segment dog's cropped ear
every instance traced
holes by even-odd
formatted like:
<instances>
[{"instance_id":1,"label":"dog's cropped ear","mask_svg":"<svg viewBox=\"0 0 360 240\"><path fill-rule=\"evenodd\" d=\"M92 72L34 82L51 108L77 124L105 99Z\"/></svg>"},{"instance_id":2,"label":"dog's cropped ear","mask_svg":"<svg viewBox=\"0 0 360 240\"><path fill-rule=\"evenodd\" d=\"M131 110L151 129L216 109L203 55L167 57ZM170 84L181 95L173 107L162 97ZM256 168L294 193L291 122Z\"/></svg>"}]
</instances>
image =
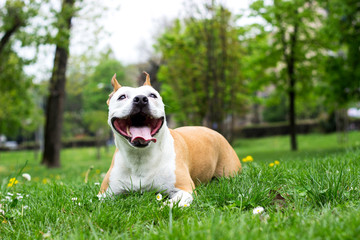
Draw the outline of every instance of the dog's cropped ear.
<instances>
[{"instance_id":1,"label":"dog's cropped ear","mask_svg":"<svg viewBox=\"0 0 360 240\"><path fill-rule=\"evenodd\" d=\"M116 92L121 86L116 79L116 72L112 78L111 83L114 89L113 92Z\"/></svg>"},{"instance_id":2,"label":"dog's cropped ear","mask_svg":"<svg viewBox=\"0 0 360 240\"><path fill-rule=\"evenodd\" d=\"M143 72L146 76L146 80L144 84L142 85L145 86L151 86L150 77L150 75L146 72L145 71Z\"/></svg>"},{"instance_id":3,"label":"dog's cropped ear","mask_svg":"<svg viewBox=\"0 0 360 240\"><path fill-rule=\"evenodd\" d=\"M111 83L113 87L113 93L112 91L109 95L109 97L107 101L107 105L109 105L109 102L114 93L118 90L121 86L116 79L116 72L112 78Z\"/></svg>"}]
</instances>

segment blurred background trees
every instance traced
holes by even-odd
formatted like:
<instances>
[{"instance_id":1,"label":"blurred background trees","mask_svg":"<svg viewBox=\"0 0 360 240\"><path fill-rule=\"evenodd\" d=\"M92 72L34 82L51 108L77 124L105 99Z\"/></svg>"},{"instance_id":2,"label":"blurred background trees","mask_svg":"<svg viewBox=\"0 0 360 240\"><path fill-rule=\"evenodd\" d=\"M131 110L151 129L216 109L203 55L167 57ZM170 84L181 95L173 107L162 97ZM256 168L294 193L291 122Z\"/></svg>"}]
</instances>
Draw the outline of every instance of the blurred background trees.
<instances>
[{"instance_id":1,"label":"blurred background trees","mask_svg":"<svg viewBox=\"0 0 360 240\"><path fill-rule=\"evenodd\" d=\"M244 77L242 77L240 59L243 51L238 38L238 31L235 25L236 18L232 15L230 11L212 1L211 3L203 6L195 6L196 12L182 21L178 20L158 39L158 49L162 54L164 64L160 66L158 77L161 83L163 97L171 107L166 111L173 114L177 123L181 125L204 125L214 129L229 137L233 129L234 115L240 116L246 102L244 95Z\"/></svg>"},{"instance_id":2,"label":"blurred background trees","mask_svg":"<svg viewBox=\"0 0 360 240\"><path fill-rule=\"evenodd\" d=\"M25 47L31 45L36 45L38 40L35 33L29 33L24 30L29 24L29 21L37 15L37 11L39 4L34 1L30 1L26 5L23 1L17 0L12 1L6 1L4 7L0 9L0 74L0 133L12 137L16 137L20 132L25 133L34 131L38 125L42 123L42 117L40 113L40 109L36 106L34 95L37 87L32 83L32 79L24 71L24 67L34 62L36 58L27 58L20 55L16 49L19 45Z\"/></svg>"},{"instance_id":3,"label":"blurred background trees","mask_svg":"<svg viewBox=\"0 0 360 240\"><path fill-rule=\"evenodd\" d=\"M111 137L107 121L107 108L106 101L111 90L110 80L115 72L121 85L137 86L143 79L142 70L150 73L153 84L162 94L171 127L186 125L205 125L222 133L230 140L240 136L249 128L256 126L256 136L275 126L283 126L283 133L290 134L291 149L297 150L296 134L303 125L315 126L313 130L326 132L335 130L346 131L351 127L347 111L350 107L359 107L360 97L360 7L357 1L347 0L299 0L295 1L277 0L272 1L254 0L242 15L229 8L219 0L192 1L183 11L185 16L166 23L156 34L154 48L149 57L136 64L125 65L118 61L109 46L99 46L105 35L100 19L110 10L93 0L75 1L73 7L61 13L61 1L40 1L4 0L0 13L0 133L9 139L27 143L21 146L30 146L44 150L42 142L46 131L54 132L54 128L44 131L48 103L46 99L51 91L53 83L50 71L41 74L28 71L41 58L40 49L47 48L55 54L55 45L64 46L78 39L80 52L70 52L66 72L66 86L64 92L64 113L62 128L57 127L63 146L78 146L97 145L99 150L97 154L100 159L101 149ZM72 30L65 29L62 15L73 14ZM256 21L250 24L242 23L245 17L254 17ZM58 118L61 109L53 106ZM60 69L55 65L54 71Z\"/></svg>"}]
</instances>

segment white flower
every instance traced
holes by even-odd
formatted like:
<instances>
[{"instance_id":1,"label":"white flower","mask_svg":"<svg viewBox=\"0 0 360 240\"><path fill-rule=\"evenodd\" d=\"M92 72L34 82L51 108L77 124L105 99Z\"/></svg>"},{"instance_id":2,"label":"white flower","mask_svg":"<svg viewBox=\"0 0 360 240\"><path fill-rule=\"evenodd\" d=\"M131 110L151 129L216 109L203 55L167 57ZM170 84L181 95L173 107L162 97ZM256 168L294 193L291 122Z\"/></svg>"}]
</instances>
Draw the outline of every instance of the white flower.
<instances>
[{"instance_id":1,"label":"white flower","mask_svg":"<svg viewBox=\"0 0 360 240\"><path fill-rule=\"evenodd\" d=\"M13 196L13 194L9 192L8 191L7 195L12 196Z\"/></svg>"},{"instance_id":2,"label":"white flower","mask_svg":"<svg viewBox=\"0 0 360 240\"><path fill-rule=\"evenodd\" d=\"M100 194L97 195L98 199L98 200L103 201L106 197L107 195L104 193Z\"/></svg>"},{"instance_id":3,"label":"white flower","mask_svg":"<svg viewBox=\"0 0 360 240\"><path fill-rule=\"evenodd\" d=\"M19 196L15 198L19 200L21 201L23 198L23 196Z\"/></svg>"},{"instance_id":4,"label":"white flower","mask_svg":"<svg viewBox=\"0 0 360 240\"><path fill-rule=\"evenodd\" d=\"M156 198L159 202L160 201L162 200L162 196L159 192L156 196Z\"/></svg>"},{"instance_id":5,"label":"white flower","mask_svg":"<svg viewBox=\"0 0 360 240\"><path fill-rule=\"evenodd\" d=\"M42 234L43 238L50 238L51 237L51 233L50 232L46 232L48 233L44 233L43 236Z\"/></svg>"},{"instance_id":6,"label":"white flower","mask_svg":"<svg viewBox=\"0 0 360 240\"><path fill-rule=\"evenodd\" d=\"M77 198L75 197L70 199L73 201L77 201Z\"/></svg>"},{"instance_id":7,"label":"white flower","mask_svg":"<svg viewBox=\"0 0 360 240\"><path fill-rule=\"evenodd\" d=\"M79 201L78 205L81 206L81 203Z\"/></svg>"},{"instance_id":8,"label":"white flower","mask_svg":"<svg viewBox=\"0 0 360 240\"><path fill-rule=\"evenodd\" d=\"M93 184L97 185L101 185L100 184L99 182L97 182Z\"/></svg>"},{"instance_id":9,"label":"white flower","mask_svg":"<svg viewBox=\"0 0 360 240\"><path fill-rule=\"evenodd\" d=\"M264 212L264 208L259 206L254 209L253 210L253 214L260 214Z\"/></svg>"},{"instance_id":10,"label":"white flower","mask_svg":"<svg viewBox=\"0 0 360 240\"><path fill-rule=\"evenodd\" d=\"M28 209L30 208L26 205L22 207L24 208L22 209Z\"/></svg>"},{"instance_id":11,"label":"white flower","mask_svg":"<svg viewBox=\"0 0 360 240\"><path fill-rule=\"evenodd\" d=\"M22 176L24 178L28 181L31 181L31 177L30 174L26 173L23 173Z\"/></svg>"},{"instance_id":12,"label":"white flower","mask_svg":"<svg viewBox=\"0 0 360 240\"><path fill-rule=\"evenodd\" d=\"M4 215L5 214L4 210L0 209L0 214Z\"/></svg>"}]
</instances>

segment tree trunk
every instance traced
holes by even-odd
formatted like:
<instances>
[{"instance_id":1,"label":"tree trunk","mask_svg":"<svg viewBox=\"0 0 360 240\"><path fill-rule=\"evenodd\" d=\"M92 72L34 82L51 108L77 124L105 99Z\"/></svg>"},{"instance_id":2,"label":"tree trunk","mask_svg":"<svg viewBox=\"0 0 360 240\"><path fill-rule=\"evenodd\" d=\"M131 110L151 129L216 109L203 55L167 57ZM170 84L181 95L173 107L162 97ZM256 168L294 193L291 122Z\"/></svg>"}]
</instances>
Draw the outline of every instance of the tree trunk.
<instances>
[{"instance_id":1,"label":"tree trunk","mask_svg":"<svg viewBox=\"0 0 360 240\"><path fill-rule=\"evenodd\" d=\"M295 71L296 57L295 57L298 38L298 34L299 22L302 20L298 18L298 10L295 10L294 13L295 20L294 25L294 29L292 34L290 34L290 39L288 43L285 36L286 34L286 30L281 24L282 20L281 16L277 13L275 16L277 20L280 25L279 30L280 30L283 56L286 63L287 74L288 84L289 108L288 112L289 120L290 138L291 148L292 152L297 150L296 125L296 112L295 108L296 86L296 76ZM276 0L274 4L276 8Z\"/></svg>"},{"instance_id":2,"label":"tree trunk","mask_svg":"<svg viewBox=\"0 0 360 240\"><path fill-rule=\"evenodd\" d=\"M227 45L227 24L224 7L222 5L220 8L221 13L220 24L220 44L221 49L219 69L219 78L216 82L215 88L215 92L217 97L216 104L216 115L215 115L218 126L218 131L222 134L226 136L226 128L224 125L224 121L227 117L226 115L225 102L224 97L225 99L225 86L227 82L227 77L226 73L228 56L227 51L228 46Z\"/></svg>"},{"instance_id":3,"label":"tree trunk","mask_svg":"<svg viewBox=\"0 0 360 240\"><path fill-rule=\"evenodd\" d=\"M296 124L295 119L296 114L295 107L295 92L294 90L290 90L289 93L289 123L290 133L291 145L291 149L292 151L296 151L297 149L296 128ZM292 85L293 85L295 81L291 84Z\"/></svg>"},{"instance_id":4,"label":"tree trunk","mask_svg":"<svg viewBox=\"0 0 360 240\"><path fill-rule=\"evenodd\" d=\"M296 86L295 65L296 62L295 55L297 41L298 29L298 23L299 22L295 21L293 34L291 35L290 44L290 57L289 55L287 66L288 70L289 86L289 125L290 129L291 149L293 151L297 151L296 125L296 121L295 123L296 117L295 102L296 92L295 90ZM298 13L296 10L295 12L296 16Z\"/></svg>"},{"instance_id":5,"label":"tree trunk","mask_svg":"<svg viewBox=\"0 0 360 240\"><path fill-rule=\"evenodd\" d=\"M63 35L58 37L62 39L62 43L57 43L54 61L54 65L49 88L49 94L47 102L46 115L44 150L42 161L42 163L50 167L60 167L60 159L61 139L63 116L65 94L66 74L70 36L69 32L71 27L71 21L73 14L67 14L70 10L66 8L73 8L74 2L76 0L65 0L62 5L61 16L63 16L65 21L64 27L67 34L59 27L59 34Z\"/></svg>"},{"instance_id":6,"label":"tree trunk","mask_svg":"<svg viewBox=\"0 0 360 240\"><path fill-rule=\"evenodd\" d=\"M349 123L346 109L344 108L340 108L335 111L335 119L337 136L338 142L342 144L348 141L347 128L348 130Z\"/></svg>"},{"instance_id":7,"label":"tree trunk","mask_svg":"<svg viewBox=\"0 0 360 240\"><path fill-rule=\"evenodd\" d=\"M213 19L210 19L206 25L205 24L206 42L206 47L207 65L205 89L205 91L207 95L206 99L208 99L208 104L206 114L206 122L208 123L208 127L213 128L214 128L213 124L214 106L214 93L211 94L212 84L215 78L216 80L216 75L214 71L215 67L214 66L214 58L213 54L214 54L213 50L214 48L213 44L213 40L214 42L212 30L213 32L213 22L212 24Z\"/></svg>"}]
</instances>

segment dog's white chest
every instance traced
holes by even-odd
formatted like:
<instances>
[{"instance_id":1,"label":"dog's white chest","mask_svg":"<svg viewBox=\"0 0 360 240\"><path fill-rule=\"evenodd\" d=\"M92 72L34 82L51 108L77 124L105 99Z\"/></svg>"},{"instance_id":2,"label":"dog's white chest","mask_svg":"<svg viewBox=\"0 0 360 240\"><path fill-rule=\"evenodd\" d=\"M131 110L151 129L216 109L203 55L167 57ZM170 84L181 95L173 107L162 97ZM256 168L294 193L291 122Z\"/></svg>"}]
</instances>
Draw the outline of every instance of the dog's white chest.
<instances>
[{"instance_id":1,"label":"dog's white chest","mask_svg":"<svg viewBox=\"0 0 360 240\"><path fill-rule=\"evenodd\" d=\"M115 194L131 191L147 191L151 190L162 191L172 191L175 187L175 183L176 179L175 174L175 153L173 139L168 131L166 132L159 142L149 147L149 149L142 151L135 149L133 153L129 154L129 152L122 152L121 147L115 157L114 167L113 168L110 175L109 187L109 191Z\"/></svg>"}]
</instances>

